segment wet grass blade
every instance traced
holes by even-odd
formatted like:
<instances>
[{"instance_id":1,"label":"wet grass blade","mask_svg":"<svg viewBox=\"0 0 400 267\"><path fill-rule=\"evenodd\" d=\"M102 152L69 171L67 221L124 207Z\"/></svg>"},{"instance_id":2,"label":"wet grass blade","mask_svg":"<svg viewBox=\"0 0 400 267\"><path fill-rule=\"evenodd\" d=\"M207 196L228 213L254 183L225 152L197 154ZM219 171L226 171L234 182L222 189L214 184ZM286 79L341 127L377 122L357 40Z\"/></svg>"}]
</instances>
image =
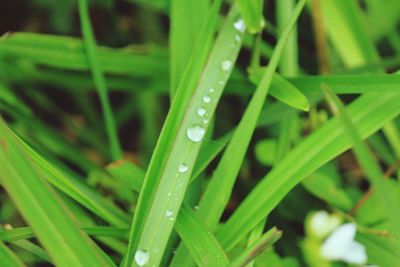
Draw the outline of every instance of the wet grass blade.
<instances>
[{"instance_id":1,"label":"wet grass blade","mask_svg":"<svg viewBox=\"0 0 400 267\"><path fill-rule=\"evenodd\" d=\"M1 182L25 219L32 227L37 236L51 257L58 266L111 266L115 265L111 261L78 227L73 216L67 208L63 205L58 197L39 174L37 168L32 164L32 160L27 155L26 150L22 144L18 139L8 128L2 119L0 121L0 158Z\"/></svg>"},{"instance_id":2,"label":"wet grass blade","mask_svg":"<svg viewBox=\"0 0 400 267\"><path fill-rule=\"evenodd\" d=\"M233 67L241 44L242 28L237 29L233 26L239 16L237 11L230 12L208 58L209 47L213 38L213 29L217 20L220 2L213 2L209 19L204 27L190 62L181 82L164 126L154 153L140 194L138 206L134 218L128 252L125 262L127 266L135 266L134 254L143 255L149 255L148 264L158 265L164 252L166 244L171 233L175 218L178 212L198 154L202 140L215 109L227 79Z\"/></svg>"},{"instance_id":3,"label":"wet grass blade","mask_svg":"<svg viewBox=\"0 0 400 267\"><path fill-rule=\"evenodd\" d=\"M121 145L119 144L118 134L110 101L108 97L108 91L105 78L98 57L95 39L93 33L89 17L88 5L87 0L79 0L79 12L85 48L89 64L90 64L91 70L101 103L105 125L109 143L111 156L113 160L121 159L122 155Z\"/></svg>"}]
</instances>

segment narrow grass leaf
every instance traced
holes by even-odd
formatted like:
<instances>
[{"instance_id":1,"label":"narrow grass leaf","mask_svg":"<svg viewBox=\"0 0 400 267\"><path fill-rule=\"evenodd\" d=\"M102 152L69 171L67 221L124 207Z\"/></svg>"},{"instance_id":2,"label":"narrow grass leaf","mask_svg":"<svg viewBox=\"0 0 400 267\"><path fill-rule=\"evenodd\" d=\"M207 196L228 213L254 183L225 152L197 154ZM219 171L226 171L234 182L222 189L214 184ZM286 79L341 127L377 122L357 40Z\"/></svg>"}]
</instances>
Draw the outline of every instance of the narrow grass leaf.
<instances>
[{"instance_id":1,"label":"narrow grass leaf","mask_svg":"<svg viewBox=\"0 0 400 267\"><path fill-rule=\"evenodd\" d=\"M271 229L264 234L255 242L250 246L245 249L240 255L236 256L234 260L227 266L232 267L238 267L245 266L259 256L264 252L272 247L274 243L278 241L282 235L282 232L275 228Z\"/></svg>"},{"instance_id":2,"label":"narrow grass leaf","mask_svg":"<svg viewBox=\"0 0 400 267\"><path fill-rule=\"evenodd\" d=\"M170 17L170 38L169 42L170 46L170 83L171 99L173 98L186 67L189 62L192 52L195 47L198 36L203 24L205 23L210 6L210 1L208 0L191 1L181 0L171 0Z\"/></svg>"},{"instance_id":3,"label":"narrow grass leaf","mask_svg":"<svg viewBox=\"0 0 400 267\"><path fill-rule=\"evenodd\" d=\"M233 185L240 168L255 128L272 80L273 75L277 67L280 55L291 30L301 12L306 1L300 1L295 12L276 47L270 62L259 85L250 102L226 149L218 166L214 173L212 178L206 190L203 195L199 205L199 215L210 229L214 231L219 221L223 211L229 199ZM182 258L184 261L185 253L185 247L181 245L177 252L175 262L177 267Z\"/></svg>"},{"instance_id":4,"label":"narrow grass leaf","mask_svg":"<svg viewBox=\"0 0 400 267\"><path fill-rule=\"evenodd\" d=\"M268 215L271 211L284 197L287 193L307 176L327 162L347 149L351 147L351 141L347 138L343 138L343 130L339 127L339 123L336 119L332 119L304 140L296 147L270 172L265 176L240 205L226 223L222 226L216 235L225 249L231 249L264 218ZM386 122L392 119L400 114L400 103L397 99L399 94L389 94L385 95L375 94L368 94L360 97L346 109L349 115L353 118L353 122L359 130L361 137L365 138L379 129Z\"/></svg>"},{"instance_id":5,"label":"narrow grass leaf","mask_svg":"<svg viewBox=\"0 0 400 267\"><path fill-rule=\"evenodd\" d=\"M224 252L218 241L212 233L189 207L183 206L179 213L175 228L183 242L184 242L196 264L196 265L204 267L215 266L215 267L228 265L229 261L227 256Z\"/></svg>"},{"instance_id":6,"label":"narrow grass leaf","mask_svg":"<svg viewBox=\"0 0 400 267\"><path fill-rule=\"evenodd\" d=\"M377 196L380 202L381 209L383 209L390 222L390 229L397 239L400 239L400 231L398 227L400 224L400 216L393 211L400 208L396 201L390 196L392 195L387 193L390 192L389 184L383 181L384 175L378 164L374 159L366 145L362 141L361 137L347 113L344 106L338 97L330 91L329 87L323 84L322 88L328 100L333 112L339 119L346 133L350 138L353 145L353 150L360 165L365 175L376 191Z\"/></svg>"},{"instance_id":7,"label":"narrow grass leaf","mask_svg":"<svg viewBox=\"0 0 400 267\"><path fill-rule=\"evenodd\" d=\"M106 130L108 137L110 148L111 157L115 160L119 160L122 156L122 152L118 137L118 134L109 98L108 97L108 92L105 78L98 58L96 44L91 25L89 16L88 5L87 0L79 0L79 12L81 24L82 31L84 39L85 50L87 55L93 77L99 96L104 118Z\"/></svg>"},{"instance_id":8,"label":"narrow grass leaf","mask_svg":"<svg viewBox=\"0 0 400 267\"><path fill-rule=\"evenodd\" d=\"M0 261L2 265L2 266L9 267L22 267L26 266L4 243L0 241Z\"/></svg>"},{"instance_id":9,"label":"narrow grass leaf","mask_svg":"<svg viewBox=\"0 0 400 267\"><path fill-rule=\"evenodd\" d=\"M51 257L58 266L114 266L111 261L77 226L72 215L45 181L39 175L37 170L32 164L31 159L27 156L25 148L21 143L8 128L2 119L0 122L0 158L1 182L25 219L33 228L38 238L46 249Z\"/></svg>"},{"instance_id":10,"label":"narrow grass leaf","mask_svg":"<svg viewBox=\"0 0 400 267\"><path fill-rule=\"evenodd\" d=\"M265 24L263 17L263 1L261 0L238 0L240 11L246 25L248 31L252 34L258 33L261 32Z\"/></svg>"}]
</instances>

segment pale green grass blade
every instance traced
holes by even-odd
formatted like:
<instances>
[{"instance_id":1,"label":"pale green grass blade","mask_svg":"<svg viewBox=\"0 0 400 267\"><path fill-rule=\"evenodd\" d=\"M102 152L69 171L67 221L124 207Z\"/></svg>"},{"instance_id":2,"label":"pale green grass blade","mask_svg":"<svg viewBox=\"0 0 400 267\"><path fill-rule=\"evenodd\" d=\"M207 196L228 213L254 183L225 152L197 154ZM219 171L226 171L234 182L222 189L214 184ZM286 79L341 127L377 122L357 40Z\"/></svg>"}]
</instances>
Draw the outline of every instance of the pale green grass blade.
<instances>
[{"instance_id":1,"label":"pale green grass blade","mask_svg":"<svg viewBox=\"0 0 400 267\"><path fill-rule=\"evenodd\" d=\"M282 54L280 61L279 70L282 75L289 76L297 76L299 73L298 54L297 33L297 29L296 24L293 30L288 39ZM294 10L296 1L294 0L281 0L276 2L276 15L278 35L280 38L282 35L282 33Z\"/></svg>"},{"instance_id":2,"label":"pale green grass blade","mask_svg":"<svg viewBox=\"0 0 400 267\"><path fill-rule=\"evenodd\" d=\"M306 76L291 78L287 80L292 83L305 94L318 94L321 90L321 83L327 84L334 93L339 94L353 94L373 92L384 94L400 92L399 86L400 82L400 75L390 74L373 74L369 75L341 75L319 76Z\"/></svg>"},{"instance_id":3,"label":"pale green grass blade","mask_svg":"<svg viewBox=\"0 0 400 267\"><path fill-rule=\"evenodd\" d=\"M79 0L79 13L85 49L90 67L100 100L102 108L105 125L109 143L111 156L115 160L122 158L122 152L118 137L118 133L115 122L110 101L108 97L108 91L105 78L98 58L96 44L89 17L88 5L87 0Z\"/></svg>"},{"instance_id":4,"label":"pale green grass blade","mask_svg":"<svg viewBox=\"0 0 400 267\"><path fill-rule=\"evenodd\" d=\"M85 53L83 41L79 39L71 37L17 32L0 40L0 57L6 56L12 58L28 61L50 67L72 70L85 71L90 70L90 66ZM97 48L98 59L103 71L107 73L116 74L131 74L141 77L151 76L158 77L167 77L168 63L167 51L158 47L144 47L138 46L119 49L114 49L102 47Z\"/></svg>"},{"instance_id":5,"label":"pale green grass blade","mask_svg":"<svg viewBox=\"0 0 400 267\"><path fill-rule=\"evenodd\" d=\"M196 215L190 208L184 206L180 211L177 221L175 225L176 230L188 249L197 266L210 267L226 266L229 262L227 257L219 243L212 233Z\"/></svg>"},{"instance_id":6,"label":"pale green grass blade","mask_svg":"<svg viewBox=\"0 0 400 267\"><path fill-rule=\"evenodd\" d=\"M81 229L90 236L108 237L112 237L127 240L128 234L129 229L125 228L107 227L98 226L94 227L85 227ZM0 240L8 242L31 238L35 236L31 227L20 227L7 230L0 230Z\"/></svg>"},{"instance_id":7,"label":"pale green grass blade","mask_svg":"<svg viewBox=\"0 0 400 267\"><path fill-rule=\"evenodd\" d=\"M211 44L213 29L217 20L220 2L216 1L213 5L210 12L211 16L200 35L198 44L179 87L161 134L150 164L139 199L138 208L135 214L132 229L130 243L126 260L127 265L134 265L133 256L138 247L139 254L143 251L150 253L149 264L158 264L165 249L174 222L170 220L171 215L174 220L178 211L196 159L204 133L207 131L208 123L212 116L223 88L232 68L240 47L240 43L242 32L237 30L233 25L238 18L238 12L231 12L219 35L205 67L202 63L207 61L209 43ZM201 76L206 78L197 83ZM159 254L154 254L154 249L158 250ZM236 39L235 35L239 37L239 43Z\"/></svg>"},{"instance_id":8,"label":"pale green grass blade","mask_svg":"<svg viewBox=\"0 0 400 267\"><path fill-rule=\"evenodd\" d=\"M272 228L272 229L268 231L264 234L255 242L239 255L227 266L232 267L238 267L245 266L259 256L264 252L272 247L275 242L279 240L282 235L282 232L275 228Z\"/></svg>"},{"instance_id":9,"label":"pale green grass blade","mask_svg":"<svg viewBox=\"0 0 400 267\"><path fill-rule=\"evenodd\" d=\"M240 168L255 128L272 80L275 71L277 67L279 58L286 40L306 1L301 1L297 7L295 14L291 19L283 35L284 37L279 41L268 66L261 81L248 106L228 145L216 170L214 171L213 176L199 204L199 217L203 219L206 224L213 232L217 226L223 211L229 199L231 192L233 186ZM185 248L181 245L177 252L175 262L176 266L182 265L181 262L185 256Z\"/></svg>"},{"instance_id":10,"label":"pale green grass blade","mask_svg":"<svg viewBox=\"0 0 400 267\"><path fill-rule=\"evenodd\" d=\"M295 148L269 173L262 180L245 199L239 207L229 219L221 228L217 235L223 247L228 250L234 247L250 231L264 218L268 215L271 211L284 197L289 191L311 173L342 152L351 147L351 143L349 139L343 137L343 130L339 127L339 123L335 118L327 123L321 128L308 137ZM346 109L363 138L367 137L383 126L384 123L392 119L400 114L400 103L398 100L398 94L389 94L385 95L369 94L359 98Z\"/></svg>"},{"instance_id":11,"label":"pale green grass blade","mask_svg":"<svg viewBox=\"0 0 400 267\"><path fill-rule=\"evenodd\" d=\"M50 258L49 257L45 250L44 250L40 247L37 245L29 241L25 240L17 240L19 241L14 241L10 242L11 244L27 251L44 261L50 263L54 264Z\"/></svg>"},{"instance_id":12,"label":"pale green grass blade","mask_svg":"<svg viewBox=\"0 0 400 267\"><path fill-rule=\"evenodd\" d=\"M104 200L99 194L83 183L70 172L66 170L59 169L42 157L27 145L23 143L23 145L26 155L30 157L30 160L34 163L37 170L44 178L54 186L87 208L106 221L117 226L127 226L129 219L119 208Z\"/></svg>"},{"instance_id":13,"label":"pale green grass blade","mask_svg":"<svg viewBox=\"0 0 400 267\"><path fill-rule=\"evenodd\" d=\"M248 147L260 113L265 100L275 71L279 60L280 55L291 30L303 8L305 1L300 1L290 21L276 47L270 62L259 85L256 90L240 122L235 131L229 144L226 149L209 185L204 193L199 206L199 213L209 227L214 230L226 205L230 195L232 187L238 173Z\"/></svg>"},{"instance_id":14,"label":"pale green grass blade","mask_svg":"<svg viewBox=\"0 0 400 267\"><path fill-rule=\"evenodd\" d=\"M169 42L170 46L170 84L171 100L176 92L179 83L188 64L202 26L207 18L208 11L210 6L210 1L208 0L189 1L183 0L172 0L170 10L170 38Z\"/></svg>"},{"instance_id":15,"label":"pale green grass blade","mask_svg":"<svg viewBox=\"0 0 400 267\"><path fill-rule=\"evenodd\" d=\"M0 240L0 261L3 267L23 267L25 266L17 256L2 242Z\"/></svg>"},{"instance_id":16,"label":"pale green grass blade","mask_svg":"<svg viewBox=\"0 0 400 267\"><path fill-rule=\"evenodd\" d=\"M248 31L252 34L259 33L263 29L265 22L264 23L263 12L263 2L265 1L259 0L240 0L238 1L241 14L245 22Z\"/></svg>"},{"instance_id":17,"label":"pale green grass blade","mask_svg":"<svg viewBox=\"0 0 400 267\"><path fill-rule=\"evenodd\" d=\"M358 5L357 1L352 0L348 1L321 1L321 7L327 31L337 51L346 65L352 67L360 66L366 63L366 60L373 60L375 63L378 58L378 55L368 35L367 31L362 22L362 15Z\"/></svg>"},{"instance_id":18,"label":"pale green grass blade","mask_svg":"<svg viewBox=\"0 0 400 267\"><path fill-rule=\"evenodd\" d=\"M391 197L390 191L389 184L384 181L384 175L380 168L378 163L374 159L367 146L363 143L359 133L345 110L345 108L340 99L330 91L328 86L322 84L322 88L328 100L333 112L339 119L346 133L350 137L352 144L354 153L355 153L357 160L367 178L374 188L380 203L381 208L389 219L390 223L390 229L396 238L400 239L400 230L398 226L400 225L400 218L395 211L400 208L396 200Z\"/></svg>"},{"instance_id":19,"label":"pale green grass blade","mask_svg":"<svg viewBox=\"0 0 400 267\"><path fill-rule=\"evenodd\" d=\"M271 84L270 93L273 97L282 102L290 106L301 110L308 111L309 109L309 102L305 95L297 88L290 82L278 74L274 74L273 79ZM262 76L265 71L265 67L261 68L253 69L250 70L250 77L251 81L257 85L261 82Z\"/></svg>"},{"instance_id":20,"label":"pale green grass blade","mask_svg":"<svg viewBox=\"0 0 400 267\"><path fill-rule=\"evenodd\" d=\"M4 122L0 120L0 138L1 143L0 152L0 156L1 182L23 216L32 227L43 245L51 257L58 266L114 266L111 261L78 227L75 223L73 215L69 213L68 209L62 204L57 196L38 173L37 169L32 165L32 161L27 155L24 147L21 143L6 126Z\"/></svg>"}]
</instances>

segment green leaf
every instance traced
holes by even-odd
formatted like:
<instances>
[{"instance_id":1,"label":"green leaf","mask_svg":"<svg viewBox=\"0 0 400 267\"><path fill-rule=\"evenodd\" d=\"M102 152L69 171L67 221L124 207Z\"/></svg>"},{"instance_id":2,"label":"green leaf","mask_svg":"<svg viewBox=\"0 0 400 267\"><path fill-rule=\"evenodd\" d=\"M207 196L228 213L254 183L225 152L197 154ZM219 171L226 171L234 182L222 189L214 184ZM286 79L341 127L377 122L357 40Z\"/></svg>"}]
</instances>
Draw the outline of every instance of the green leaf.
<instances>
[{"instance_id":1,"label":"green leaf","mask_svg":"<svg viewBox=\"0 0 400 267\"><path fill-rule=\"evenodd\" d=\"M33 228L38 238L46 249L51 257L58 266L113 266L112 262L78 227L75 222L73 214L62 204L59 198L39 174L37 168L32 164L32 160L28 155L25 148L19 140L7 127L3 120L0 120L0 178L3 185L25 219Z\"/></svg>"},{"instance_id":2,"label":"green leaf","mask_svg":"<svg viewBox=\"0 0 400 267\"><path fill-rule=\"evenodd\" d=\"M333 158L350 147L352 142L347 138L343 138L343 132L337 120L333 119L305 139L296 147L270 172L265 176L246 198L225 224L221 228L217 235L223 247L229 250L236 244L264 218L269 214L291 189L314 171ZM366 138L380 128L386 122L400 114L400 102L397 100L398 94L389 94L385 95L369 94L360 97L346 109L348 114L353 118L353 122L361 134L362 138Z\"/></svg>"},{"instance_id":3,"label":"green leaf","mask_svg":"<svg viewBox=\"0 0 400 267\"><path fill-rule=\"evenodd\" d=\"M272 228L272 229L268 231L264 234L255 242L239 255L238 255L232 263L227 266L231 267L236 267L245 266L261 254L272 247L273 244L281 238L282 232L275 228Z\"/></svg>"},{"instance_id":4,"label":"green leaf","mask_svg":"<svg viewBox=\"0 0 400 267\"><path fill-rule=\"evenodd\" d=\"M218 241L212 233L196 215L196 214L187 207L184 206L180 211L175 226L175 228L182 240L185 244L196 263L196 265L205 267L210 266L224 266L228 265L229 261Z\"/></svg>"},{"instance_id":5,"label":"green leaf","mask_svg":"<svg viewBox=\"0 0 400 267\"><path fill-rule=\"evenodd\" d=\"M280 101L288 105L301 110L308 111L309 109L309 104L308 100L301 91L300 91L291 83L278 74L274 74L270 90L270 94ZM265 66L264 68L249 69L250 75L250 80L257 85L261 82L262 75L265 70Z\"/></svg>"},{"instance_id":6,"label":"green leaf","mask_svg":"<svg viewBox=\"0 0 400 267\"><path fill-rule=\"evenodd\" d=\"M0 240L0 261L3 267L23 267L25 266L17 256L2 242Z\"/></svg>"},{"instance_id":7,"label":"green leaf","mask_svg":"<svg viewBox=\"0 0 400 267\"><path fill-rule=\"evenodd\" d=\"M265 24L263 17L263 1L261 0L238 0L240 11L245 23L247 30L252 34L258 33L261 32Z\"/></svg>"},{"instance_id":8,"label":"green leaf","mask_svg":"<svg viewBox=\"0 0 400 267\"><path fill-rule=\"evenodd\" d=\"M88 5L87 0L79 0L78 3L80 20L84 41L85 50L90 67L100 100L107 134L110 148L111 157L115 160L121 159L122 155L121 145L119 144L118 134L114 118L110 101L108 97L108 91L102 68L99 61L98 57L96 44L89 16Z\"/></svg>"}]
</instances>

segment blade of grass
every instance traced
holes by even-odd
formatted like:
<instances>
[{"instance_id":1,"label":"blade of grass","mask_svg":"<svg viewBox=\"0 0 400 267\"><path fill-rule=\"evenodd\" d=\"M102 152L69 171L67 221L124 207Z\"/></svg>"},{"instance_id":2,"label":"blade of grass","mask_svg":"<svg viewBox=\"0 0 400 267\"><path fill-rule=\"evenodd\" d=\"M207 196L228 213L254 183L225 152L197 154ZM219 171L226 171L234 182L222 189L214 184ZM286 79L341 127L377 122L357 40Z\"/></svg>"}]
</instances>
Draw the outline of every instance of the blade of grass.
<instances>
[{"instance_id":1,"label":"blade of grass","mask_svg":"<svg viewBox=\"0 0 400 267\"><path fill-rule=\"evenodd\" d=\"M96 44L91 25L89 17L88 5L87 0L79 0L79 12L81 24L82 31L84 40L84 44L94 81L97 89L101 104L105 123L106 130L110 147L111 156L113 160L121 159L122 155L121 145L120 145L118 137L118 132L115 123L111 105L108 96L108 91L106 83L101 66L99 62L97 51Z\"/></svg>"},{"instance_id":2,"label":"blade of grass","mask_svg":"<svg viewBox=\"0 0 400 267\"><path fill-rule=\"evenodd\" d=\"M390 222L390 229L397 239L400 239L400 230L397 226L400 225L400 216L393 210L397 210L400 208L388 192L390 192L389 184L384 182L384 175L378 164L374 159L366 145L363 143L359 133L348 115L342 102L336 95L332 93L327 85L323 84L321 86L334 115L338 117L346 133L350 138L353 145L353 150L356 156L358 162L367 178L374 188L381 205L380 205Z\"/></svg>"},{"instance_id":3,"label":"blade of grass","mask_svg":"<svg viewBox=\"0 0 400 267\"><path fill-rule=\"evenodd\" d=\"M23 267L25 266L19 258L2 242L0 240L0 261L2 265L2 266L9 267Z\"/></svg>"},{"instance_id":4,"label":"blade of grass","mask_svg":"<svg viewBox=\"0 0 400 267\"><path fill-rule=\"evenodd\" d=\"M259 0L238 0L240 11L245 22L247 28L250 33L253 34L260 32L263 28L265 23L263 17L263 2L265 1Z\"/></svg>"},{"instance_id":5,"label":"blade of grass","mask_svg":"<svg viewBox=\"0 0 400 267\"><path fill-rule=\"evenodd\" d=\"M196 265L206 267L210 266L211 267L225 266L229 264L228 258L216 238L206 226L197 218L196 214L187 207L183 206L179 213L175 227L175 228L182 240L185 244L196 263Z\"/></svg>"},{"instance_id":6,"label":"blade of grass","mask_svg":"<svg viewBox=\"0 0 400 267\"><path fill-rule=\"evenodd\" d=\"M215 1L210 11L211 16L203 29L191 60L181 82L161 134L142 188L132 227L130 242L125 264L129 266L137 264L133 260L133 253L149 253L149 264L158 264L165 249L166 244L172 229L174 219L178 211L199 150L203 134L207 131L208 121L212 116L223 88L232 68L241 44L235 40L235 36L241 37L241 33L232 26L238 16L237 12L230 13L205 66L206 61L213 36L213 32L218 16L220 1ZM198 110L203 107L207 114L202 114L207 120L198 115ZM221 62L229 61L227 66L222 67ZM183 171L179 172L179 166L186 166ZM205 96L210 97L210 101L203 101ZM158 253L154 254L155 249Z\"/></svg>"},{"instance_id":7,"label":"blade of grass","mask_svg":"<svg viewBox=\"0 0 400 267\"><path fill-rule=\"evenodd\" d=\"M191 56L192 51L195 47L198 36L202 26L205 22L210 5L209 0L190 1L182 0L171 0L170 17L170 84L171 99L173 99L180 81Z\"/></svg>"},{"instance_id":8,"label":"blade of grass","mask_svg":"<svg viewBox=\"0 0 400 267\"><path fill-rule=\"evenodd\" d=\"M5 124L3 120L0 120L0 158L1 182L25 219L33 228L38 238L49 253L55 263L59 266L113 266L112 262L78 227L75 223L73 215L67 209L45 181L40 177L38 172L27 155L24 147L8 128Z\"/></svg>"},{"instance_id":9,"label":"blade of grass","mask_svg":"<svg viewBox=\"0 0 400 267\"><path fill-rule=\"evenodd\" d=\"M332 119L319 129L304 140L295 148L270 172L265 176L240 205L229 219L220 229L217 234L222 246L227 250L231 249L241 240L264 218L268 215L271 211L284 197L289 191L306 177L321 166L351 146L350 140L346 138L341 138L343 135L343 130L339 127L339 123L336 119ZM389 94L385 95L375 94L369 94L360 97L346 109L363 138L369 136L381 127L386 122L400 114L400 102L397 100L398 94Z\"/></svg>"},{"instance_id":10,"label":"blade of grass","mask_svg":"<svg viewBox=\"0 0 400 267\"><path fill-rule=\"evenodd\" d=\"M276 47L269 64L260 83L255 92L248 106L227 147L217 168L214 172L211 180L200 201L198 213L210 230L214 231L217 225L229 199L232 189L254 131L271 83L274 74L278 64L280 55L292 28L301 12L306 1L300 1L296 8L293 16L290 20ZM181 245L177 252L174 261L175 266L182 266L182 262L185 258L185 248Z\"/></svg>"},{"instance_id":11,"label":"blade of grass","mask_svg":"<svg viewBox=\"0 0 400 267\"><path fill-rule=\"evenodd\" d=\"M275 228L271 229L264 234L255 242L239 255L227 266L232 267L238 267L245 266L251 262L257 257L267 250L271 248L275 242L279 240L282 235L282 232Z\"/></svg>"}]
</instances>

